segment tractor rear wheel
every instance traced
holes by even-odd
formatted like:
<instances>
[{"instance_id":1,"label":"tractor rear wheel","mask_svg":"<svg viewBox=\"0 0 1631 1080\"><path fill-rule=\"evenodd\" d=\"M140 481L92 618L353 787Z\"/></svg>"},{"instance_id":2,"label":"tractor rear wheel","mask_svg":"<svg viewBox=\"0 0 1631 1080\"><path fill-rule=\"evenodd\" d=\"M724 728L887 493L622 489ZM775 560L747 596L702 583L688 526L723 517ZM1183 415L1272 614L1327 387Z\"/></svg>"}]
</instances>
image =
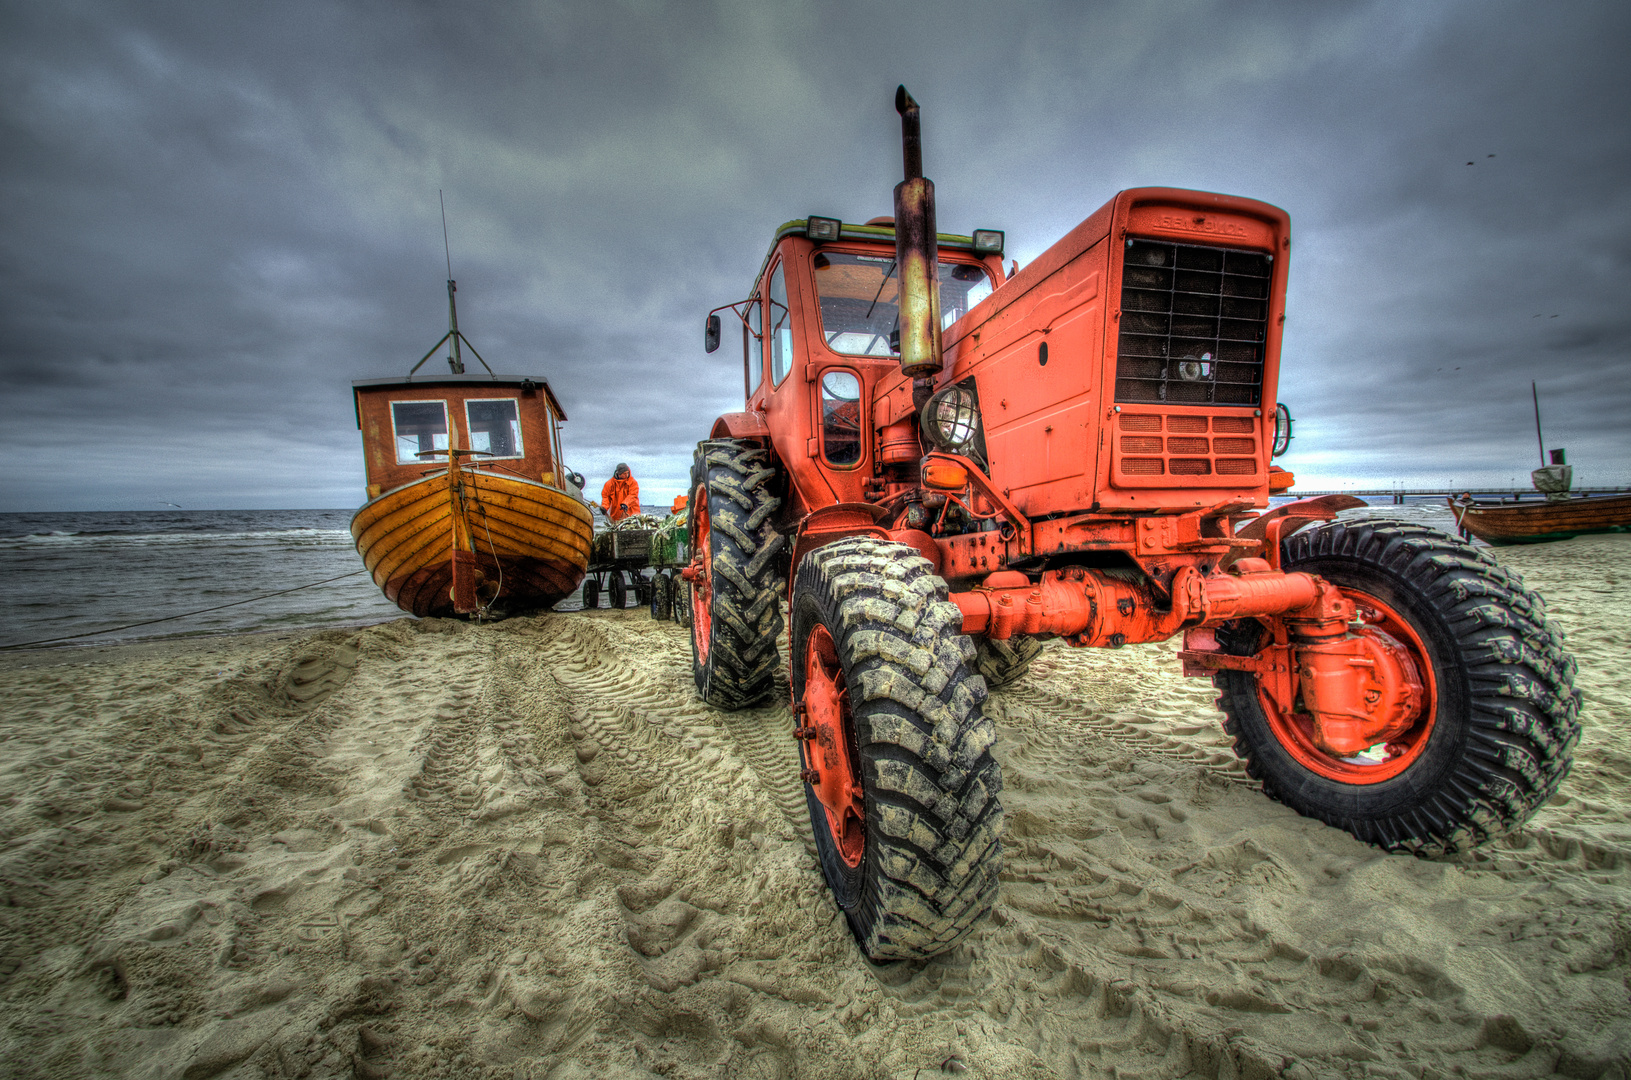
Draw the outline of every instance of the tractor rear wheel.
<instances>
[{"instance_id":1,"label":"tractor rear wheel","mask_svg":"<svg viewBox=\"0 0 1631 1080\"><path fill-rule=\"evenodd\" d=\"M668 621L672 597L670 586L670 579L660 571L654 574L649 584L650 604L650 614L652 619L658 621Z\"/></svg>"},{"instance_id":2,"label":"tractor rear wheel","mask_svg":"<svg viewBox=\"0 0 1631 1080\"><path fill-rule=\"evenodd\" d=\"M1036 638L1025 636L1015 636L1003 641L982 637L975 639L977 652L974 662L974 669L984 677L988 688L994 689L1016 681L1028 672L1031 662L1043 649L1044 643Z\"/></svg>"},{"instance_id":3,"label":"tractor rear wheel","mask_svg":"<svg viewBox=\"0 0 1631 1080\"><path fill-rule=\"evenodd\" d=\"M1000 767L991 754L996 729L980 708L986 686L970 668L975 645L959 631L963 617L929 562L908 545L853 537L821 547L802 560L794 585L790 662L793 699L800 704L800 741L807 803L822 871L861 948L873 961L931 957L955 947L990 909L998 892L1003 820Z\"/></svg>"},{"instance_id":4,"label":"tractor rear wheel","mask_svg":"<svg viewBox=\"0 0 1631 1080\"><path fill-rule=\"evenodd\" d=\"M1423 678L1425 703L1411 730L1352 757L1336 757L1315 746L1307 713L1281 711L1246 671L1226 671L1213 676L1236 752L1272 798L1376 845L1431 855L1453 853L1519 826L1555 792L1568 771L1580 731L1574 659L1564 650L1562 636L1545 618L1543 602L1518 577L1476 549L1440 532L1406 522L1358 519L1326 522L1300 531L1282 541L1282 567L1320 575L1356 603L1363 623L1403 645ZM1251 656L1269 641L1261 623L1242 619L1219 629L1218 640L1227 652Z\"/></svg>"},{"instance_id":5,"label":"tractor rear wheel","mask_svg":"<svg viewBox=\"0 0 1631 1080\"><path fill-rule=\"evenodd\" d=\"M584 579L582 587L582 605L585 610L598 609L600 597L600 588L597 576L590 575Z\"/></svg>"},{"instance_id":6,"label":"tractor rear wheel","mask_svg":"<svg viewBox=\"0 0 1631 1080\"><path fill-rule=\"evenodd\" d=\"M610 600L610 606L615 609L623 609L627 607L628 591L623 570L614 569L610 574L609 596Z\"/></svg>"},{"instance_id":7,"label":"tractor rear wheel","mask_svg":"<svg viewBox=\"0 0 1631 1080\"><path fill-rule=\"evenodd\" d=\"M756 704L769 695L778 658L777 640L783 626L776 557L785 545L785 538L775 530L772 518L782 501L773 490L776 475L769 450L744 441L723 439L699 443L693 463L689 509L689 540L702 571L691 584L693 671L699 695L705 702L727 710Z\"/></svg>"}]
</instances>

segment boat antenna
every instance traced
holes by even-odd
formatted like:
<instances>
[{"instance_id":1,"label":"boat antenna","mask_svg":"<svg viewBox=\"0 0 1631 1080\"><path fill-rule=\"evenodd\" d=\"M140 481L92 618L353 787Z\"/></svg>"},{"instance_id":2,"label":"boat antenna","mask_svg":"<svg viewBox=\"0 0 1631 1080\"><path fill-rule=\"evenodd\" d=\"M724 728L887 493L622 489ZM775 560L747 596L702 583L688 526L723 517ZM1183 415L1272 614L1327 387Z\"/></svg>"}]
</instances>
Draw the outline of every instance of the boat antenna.
<instances>
[{"instance_id":1,"label":"boat antenna","mask_svg":"<svg viewBox=\"0 0 1631 1080\"><path fill-rule=\"evenodd\" d=\"M461 345L468 348L490 375L494 374L491 368L458 329L455 297L456 283L451 274L451 261L445 211L445 196L440 188L438 192L444 235L444 251L448 274L447 282L448 290L450 330L410 369L409 378L445 343L451 342L452 355L446 358L453 374L462 374L466 372L462 358Z\"/></svg>"},{"instance_id":2,"label":"boat antenna","mask_svg":"<svg viewBox=\"0 0 1631 1080\"><path fill-rule=\"evenodd\" d=\"M1533 379L1531 385L1537 431L1537 440L1540 449L1541 465L1544 469L1546 465L1546 458L1543 438L1542 436L1540 415L1538 407L1538 393L1535 382Z\"/></svg>"},{"instance_id":3,"label":"boat antenna","mask_svg":"<svg viewBox=\"0 0 1631 1080\"><path fill-rule=\"evenodd\" d=\"M460 350L460 340L462 335L458 332L455 300L456 284L451 274L451 263L445 212L445 198L441 189L438 190L444 234L444 249L448 276L447 281L450 315L450 326L449 337L451 341L452 355L447 359L453 374L464 374L464 367Z\"/></svg>"},{"instance_id":4,"label":"boat antenna","mask_svg":"<svg viewBox=\"0 0 1631 1080\"><path fill-rule=\"evenodd\" d=\"M445 199L441 188L438 192L444 235L444 250L446 261L448 278L451 282L450 246L449 246L445 212Z\"/></svg>"}]
</instances>

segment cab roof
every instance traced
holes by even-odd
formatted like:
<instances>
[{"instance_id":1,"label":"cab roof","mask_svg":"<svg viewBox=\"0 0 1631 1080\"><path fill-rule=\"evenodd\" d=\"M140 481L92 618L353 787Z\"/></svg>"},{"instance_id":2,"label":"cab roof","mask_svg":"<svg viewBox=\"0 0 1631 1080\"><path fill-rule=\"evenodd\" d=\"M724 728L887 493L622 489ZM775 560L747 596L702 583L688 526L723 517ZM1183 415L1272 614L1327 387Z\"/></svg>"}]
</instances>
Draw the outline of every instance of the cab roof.
<instances>
[{"instance_id":1,"label":"cab roof","mask_svg":"<svg viewBox=\"0 0 1631 1080\"><path fill-rule=\"evenodd\" d=\"M862 241L894 243L896 230L891 225L866 225L842 223L838 240L824 242ZM776 229L769 248L754 281L756 287L762 277L779 242L788 236L805 234L808 226L808 219L794 219L783 224ZM965 251L979 258L985 257L975 250L972 237L958 234L936 233L938 248Z\"/></svg>"}]
</instances>

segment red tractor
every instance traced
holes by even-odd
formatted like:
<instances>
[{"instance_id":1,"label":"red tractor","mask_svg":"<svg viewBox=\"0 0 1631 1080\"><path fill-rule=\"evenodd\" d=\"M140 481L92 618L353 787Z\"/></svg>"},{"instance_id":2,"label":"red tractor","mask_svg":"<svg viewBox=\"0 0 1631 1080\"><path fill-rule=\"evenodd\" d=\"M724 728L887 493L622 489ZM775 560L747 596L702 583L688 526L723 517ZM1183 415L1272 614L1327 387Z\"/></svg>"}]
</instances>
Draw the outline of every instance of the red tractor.
<instances>
[{"instance_id":1,"label":"red tractor","mask_svg":"<svg viewBox=\"0 0 1631 1080\"><path fill-rule=\"evenodd\" d=\"M733 710L770 694L787 603L789 679L807 803L823 872L861 947L873 959L933 956L957 944L995 900L1003 825L993 723L981 711L987 689L1018 677L1047 638L1107 648L1183 635L1184 673L1212 678L1233 747L1270 797L1386 849L1448 853L1519 825L1559 787L1579 734L1575 665L1537 598L1513 575L1458 539L1408 522L1336 517L1352 498L1309 499L1262 512L1293 478L1270 462L1289 438L1289 416L1276 404L1290 222L1283 210L1249 199L1161 187L1123 191L1020 272L1004 275L1002 232L936 233L932 182L922 176L919 107L899 88L906 178L895 190L895 217L857 225L815 216L780 226L748 298L708 316L707 350L719 348L722 310L741 320L746 407L717 419L692 466L689 568L695 683L704 701Z\"/></svg>"}]
</instances>

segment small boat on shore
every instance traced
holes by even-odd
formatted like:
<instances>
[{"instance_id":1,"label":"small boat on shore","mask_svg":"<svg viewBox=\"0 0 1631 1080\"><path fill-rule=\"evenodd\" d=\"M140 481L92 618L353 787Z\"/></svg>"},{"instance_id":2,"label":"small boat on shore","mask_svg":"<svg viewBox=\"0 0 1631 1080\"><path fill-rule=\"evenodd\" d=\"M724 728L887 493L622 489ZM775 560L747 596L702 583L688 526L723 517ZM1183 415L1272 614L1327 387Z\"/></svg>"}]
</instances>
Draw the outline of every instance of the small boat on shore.
<instances>
[{"instance_id":1,"label":"small boat on shore","mask_svg":"<svg viewBox=\"0 0 1631 1080\"><path fill-rule=\"evenodd\" d=\"M1556 541L1587 534L1631 531L1631 494L1602 496L1575 495L1562 498L1542 498L1497 502L1476 501L1466 498L1447 500L1462 532L1498 546Z\"/></svg>"},{"instance_id":2,"label":"small boat on shore","mask_svg":"<svg viewBox=\"0 0 1631 1080\"><path fill-rule=\"evenodd\" d=\"M1532 396L1541 466L1531 472L1532 485L1543 498L1493 502L1473 500L1468 494L1447 500L1463 537L1475 537L1496 546L1551 542L1588 534L1631 531L1631 494L1595 495L1571 495L1572 471L1564 449L1551 449L1549 464L1542 430L1537 385L1532 381Z\"/></svg>"},{"instance_id":3,"label":"small boat on shore","mask_svg":"<svg viewBox=\"0 0 1631 1080\"><path fill-rule=\"evenodd\" d=\"M494 374L458 330L453 296L456 284L449 279L450 330L405 377L354 381L355 410L365 452L368 501L352 517L351 534L378 588L403 610L420 617L464 615L479 618L550 607L576 590L587 569L592 530L591 509L571 491L560 457L559 424L568 418L544 378ZM450 344L449 373L420 376L414 374L444 344ZM480 360L486 375L464 372L461 344Z\"/></svg>"}]
</instances>

